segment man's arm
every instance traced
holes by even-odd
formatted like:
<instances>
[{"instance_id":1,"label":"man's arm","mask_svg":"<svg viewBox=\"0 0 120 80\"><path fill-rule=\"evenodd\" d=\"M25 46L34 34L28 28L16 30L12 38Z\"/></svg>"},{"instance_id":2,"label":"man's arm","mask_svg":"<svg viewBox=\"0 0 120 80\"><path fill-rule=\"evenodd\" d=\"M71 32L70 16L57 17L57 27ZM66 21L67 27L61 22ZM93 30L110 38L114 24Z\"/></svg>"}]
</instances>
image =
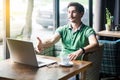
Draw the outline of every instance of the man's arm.
<instances>
[{"instance_id":1,"label":"man's arm","mask_svg":"<svg viewBox=\"0 0 120 80\"><path fill-rule=\"evenodd\" d=\"M84 46L83 49L81 48L78 50L74 52L69 55L70 59L70 60L74 60L78 57L84 52L87 53L85 52L89 52L93 51L98 48L99 44L98 45L98 41L95 35L90 35L88 39L89 39L89 46L88 44L85 48Z\"/></svg>"},{"instance_id":2,"label":"man's arm","mask_svg":"<svg viewBox=\"0 0 120 80\"><path fill-rule=\"evenodd\" d=\"M97 49L99 45L98 41L96 37L96 35L91 35L88 37L89 41L89 46L88 44L85 48L84 46L85 52L89 52L93 51Z\"/></svg>"},{"instance_id":3,"label":"man's arm","mask_svg":"<svg viewBox=\"0 0 120 80\"><path fill-rule=\"evenodd\" d=\"M37 47L39 52L41 52L41 50L44 50L42 49L47 48L53 45L60 40L60 36L59 33L55 33L53 36L48 39L47 39L43 41L40 41L42 40L38 37L37 36L38 42L38 43Z\"/></svg>"}]
</instances>

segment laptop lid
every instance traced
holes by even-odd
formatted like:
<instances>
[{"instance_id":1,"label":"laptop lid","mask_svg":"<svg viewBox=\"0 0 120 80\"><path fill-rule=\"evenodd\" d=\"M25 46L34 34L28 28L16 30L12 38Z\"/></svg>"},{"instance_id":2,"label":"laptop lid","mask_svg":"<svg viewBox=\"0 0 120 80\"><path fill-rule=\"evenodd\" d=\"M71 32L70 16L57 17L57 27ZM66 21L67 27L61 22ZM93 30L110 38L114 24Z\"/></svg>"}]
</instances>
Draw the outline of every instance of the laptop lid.
<instances>
[{"instance_id":1,"label":"laptop lid","mask_svg":"<svg viewBox=\"0 0 120 80\"><path fill-rule=\"evenodd\" d=\"M8 48L10 53L10 58L15 62L16 62L29 65L40 67L43 66L50 64L57 62L56 61L48 59L38 58L39 60L38 62L36 56L34 49L33 44L32 42L19 40L13 39L8 38L7 41Z\"/></svg>"}]
</instances>

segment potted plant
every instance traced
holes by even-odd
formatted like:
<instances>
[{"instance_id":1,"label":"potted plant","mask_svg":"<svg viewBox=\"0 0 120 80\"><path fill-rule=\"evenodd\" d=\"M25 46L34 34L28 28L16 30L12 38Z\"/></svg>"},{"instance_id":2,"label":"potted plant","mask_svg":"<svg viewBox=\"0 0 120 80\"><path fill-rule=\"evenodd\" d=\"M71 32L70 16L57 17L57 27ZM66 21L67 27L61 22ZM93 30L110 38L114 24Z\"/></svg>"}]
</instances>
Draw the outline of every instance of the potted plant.
<instances>
[{"instance_id":1,"label":"potted plant","mask_svg":"<svg viewBox=\"0 0 120 80\"><path fill-rule=\"evenodd\" d=\"M109 12L108 8L106 8L106 25L105 26L107 31L110 31L111 29L111 23L112 19L111 21L112 17L110 11Z\"/></svg>"}]
</instances>

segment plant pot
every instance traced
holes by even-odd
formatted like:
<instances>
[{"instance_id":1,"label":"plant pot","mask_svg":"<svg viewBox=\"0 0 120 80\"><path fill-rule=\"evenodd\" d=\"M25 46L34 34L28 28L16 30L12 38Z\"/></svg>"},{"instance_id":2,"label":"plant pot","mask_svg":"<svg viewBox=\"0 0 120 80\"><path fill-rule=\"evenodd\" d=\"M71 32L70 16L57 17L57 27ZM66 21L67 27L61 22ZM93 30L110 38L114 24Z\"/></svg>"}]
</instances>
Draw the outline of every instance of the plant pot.
<instances>
[{"instance_id":1,"label":"plant pot","mask_svg":"<svg viewBox=\"0 0 120 80\"><path fill-rule=\"evenodd\" d=\"M105 27L106 31L110 31L111 29L111 25L105 24Z\"/></svg>"}]
</instances>

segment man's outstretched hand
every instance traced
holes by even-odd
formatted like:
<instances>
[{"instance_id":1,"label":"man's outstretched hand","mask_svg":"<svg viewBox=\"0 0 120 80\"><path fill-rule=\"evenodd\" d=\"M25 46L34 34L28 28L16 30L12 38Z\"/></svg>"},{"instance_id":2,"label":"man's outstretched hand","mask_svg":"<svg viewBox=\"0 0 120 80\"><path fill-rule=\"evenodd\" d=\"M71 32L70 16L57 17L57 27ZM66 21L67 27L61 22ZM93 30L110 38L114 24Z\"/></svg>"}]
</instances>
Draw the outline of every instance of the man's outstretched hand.
<instances>
[{"instance_id":1,"label":"man's outstretched hand","mask_svg":"<svg viewBox=\"0 0 120 80\"><path fill-rule=\"evenodd\" d=\"M41 39L38 37L37 38L38 42L36 51L40 53L41 51L42 53L43 48Z\"/></svg>"}]
</instances>

